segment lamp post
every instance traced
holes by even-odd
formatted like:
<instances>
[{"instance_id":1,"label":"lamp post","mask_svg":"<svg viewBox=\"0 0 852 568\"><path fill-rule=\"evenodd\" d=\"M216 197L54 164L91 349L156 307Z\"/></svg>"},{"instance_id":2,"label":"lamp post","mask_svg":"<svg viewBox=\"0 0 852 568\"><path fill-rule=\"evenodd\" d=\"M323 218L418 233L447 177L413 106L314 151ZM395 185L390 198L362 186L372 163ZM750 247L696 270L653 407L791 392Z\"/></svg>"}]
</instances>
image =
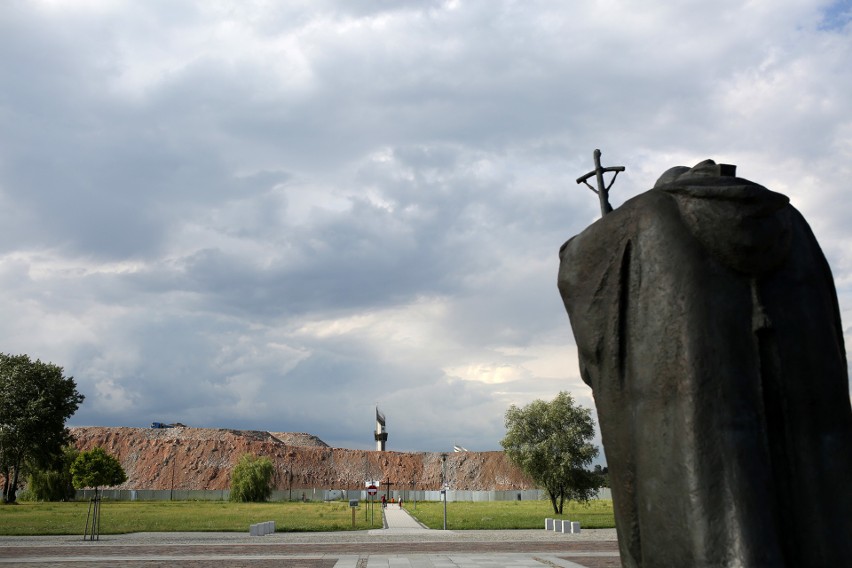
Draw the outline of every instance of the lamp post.
<instances>
[{"instance_id":1,"label":"lamp post","mask_svg":"<svg viewBox=\"0 0 852 568\"><path fill-rule=\"evenodd\" d=\"M176 459L172 458L172 473L171 477L170 496L170 501L173 501L173 496L175 481L174 482L175 476Z\"/></svg>"},{"instance_id":2,"label":"lamp post","mask_svg":"<svg viewBox=\"0 0 852 568\"><path fill-rule=\"evenodd\" d=\"M174 440L172 446L171 464L172 464L171 478L170 491L170 501L173 501L173 497L175 481L175 473L177 452L176 448L179 444L178 440Z\"/></svg>"},{"instance_id":3,"label":"lamp post","mask_svg":"<svg viewBox=\"0 0 852 568\"><path fill-rule=\"evenodd\" d=\"M164 459L162 465L162 473L161 477L165 477L168 473L168 469L174 460L174 456L169 456ZM170 491L170 502L172 499ZM171 478L173 479L173 474ZM173 487L173 480L172 484Z\"/></svg>"},{"instance_id":4,"label":"lamp post","mask_svg":"<svg viewBox=\"0 0 852 568\"><path fill-rule=\"evenodd\" d=\"M441 490L443 494L443 530L447 530L447 495L446 472L446 464L447 456L446 452L441 454L442 462L442 488Z\"/></svg>"}]
</instances>

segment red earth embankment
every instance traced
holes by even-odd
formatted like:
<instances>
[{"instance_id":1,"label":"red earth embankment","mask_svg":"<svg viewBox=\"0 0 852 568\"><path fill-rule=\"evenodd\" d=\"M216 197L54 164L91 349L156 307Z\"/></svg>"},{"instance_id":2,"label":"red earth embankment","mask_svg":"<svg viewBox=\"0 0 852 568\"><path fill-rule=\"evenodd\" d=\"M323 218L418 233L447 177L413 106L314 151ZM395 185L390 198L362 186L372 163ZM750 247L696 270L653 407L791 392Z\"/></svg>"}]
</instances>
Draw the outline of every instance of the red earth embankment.
<instances>
[{"instance_id":1,"label":"red earth embankment","mask_svg":"<svg viewBox=\"0 0 852 568\"><path fill-rule=\"evenodd\" d=\"M243 454L252 454L268 457L275 467L274 489L302 488L363 489L365 479L392 480L396 486L424 490L437 490L441 483L441 453L381 452L332 448L310 434L179 427L174 428L76 427L70 429L80 450L88 450L98 445L120 460L129 480L118 489L149 489L220 490L229 488L231 470ZM453 490L517 490L534 488L532 482L499 451L451 453L447 455L447 477Z\"/></svg>"}]
</instances>

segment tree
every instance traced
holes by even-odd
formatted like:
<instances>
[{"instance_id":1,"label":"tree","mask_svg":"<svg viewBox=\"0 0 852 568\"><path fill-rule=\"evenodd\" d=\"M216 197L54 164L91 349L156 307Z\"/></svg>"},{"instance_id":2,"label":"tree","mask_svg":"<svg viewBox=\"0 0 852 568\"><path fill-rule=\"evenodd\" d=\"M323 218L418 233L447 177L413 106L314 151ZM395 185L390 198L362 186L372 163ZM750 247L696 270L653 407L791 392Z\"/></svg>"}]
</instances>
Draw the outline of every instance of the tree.
<instances>
[{"instance_id":1,"label":"tree","mask_svg":"<svg viewBox=\"0 0 852 568\"><path fill-rule=\"evenodd\" d=\"M32 467L29 476L27 485L31 499L39 501L63 501L73 499L75 494L72 478L71 467L80 452L71 445L64 447L62 456L53 467L47 468Z\"/></svg>"},{"instance_id":2,"label":"tree","mask_svg":"<svg viewBox=\"0 0 852 568\"><path fill-rule=\"evenodd\" d=\"M598 449L590 442L594 434L594 422L591 416L591 410L575 405L573 398L566 392L560 392L552 402L537 400L522 408L513 405L506 411L505 422L507 433L501 444L510 460L547 491L555 514L562 514L565 500L587 501L594 496L600 484L599 477L586 470L598 453Z\"/></svg>"},{"instance_id":3,"label":"tree","mask_svg":"<svg viewBox=\"0 0 852 568\"><path fill-rule=\"evenodd\" d=\"M594 474L600 478L600 487L609 487L608 467L606 466L596 465L594 469Z\"/></svg>"},{"instance_id":4,"label":"tree","mask_svg":"<svg viewBox=\"0 0 852 568\"><path fill-rule=\"evenodd\" d=\"M97 495L98 489L103 486L112 486L121 484L127 480L126 474L118 460L100 447L96 447L91 450L80 453L71 466L72 482L75 488L80 489L93 486Z\"/></svg>"},{"instance_id":5,"label":"tree","mask_svg":"<svg viewBox=\"0 0 852 568\"><path fill-rule=\"evenodd\" d=\"M249 454L244 454L240 459L232 472L230 500L241 502L261 502L267 500L271 493L271 482L274 470L271 460L266 457L259 457Z\"/></svg>"},{"instance_id":6,"label":"tree","mask_svg":"<svg viewBox=\"0 0 852 568\"><path fill-rule=\"evenodd\" d=\"M72 440L64 422L74 414L84 398L77 390L73 377L64 377L62 368L51 363L44 363L39 360L33 361L26 355L10 355L0 353L0 472L4 477L3 498L5 502L14 502L19 479L23 467L28 463L35 467L49 467L61 454L62 448Z\"/></svg>"},{"instance_id":7,"label":"tree","mask_svg":"<svg viewBox=\"0 0 852 568\"><path fill-rule=\"evenodd\" d=\"M84 540L88 538L95 540L99 538L100 526L100 502L99 487L105 486L119 485L128 479L119 461L100 447L94 447L92 450L81 452L71 465L71 474L74 487L81 489L92 486L95 490L95 497L91 499L87 516Z\"/></svg>"}]
</instances>

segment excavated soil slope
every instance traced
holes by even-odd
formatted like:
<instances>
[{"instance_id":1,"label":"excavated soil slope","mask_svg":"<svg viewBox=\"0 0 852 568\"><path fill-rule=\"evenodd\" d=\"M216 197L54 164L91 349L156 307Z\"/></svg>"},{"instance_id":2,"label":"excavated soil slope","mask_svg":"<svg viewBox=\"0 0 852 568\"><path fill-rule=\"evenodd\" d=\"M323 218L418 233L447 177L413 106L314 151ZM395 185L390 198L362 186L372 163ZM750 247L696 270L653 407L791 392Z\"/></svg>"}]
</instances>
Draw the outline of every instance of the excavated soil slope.
<instances>
[{"instance_id":1,"label":"excavated soil slope","mask_svg":"<svg viewBox=\"0 0 852 568\"><path fill-rule=\"evenodd\" d=\"M274 489L303 488L362 489L365 479L393 480L396 489L401 482L407 488L437 490L441 482L441 453L381 452L332 448L313 435L298 433L278 433L180 427L159 429L118 427L76 427L70 429L80 450L89 450L98 445L120 460L129 480L118 489L149 489L218 490L230 488L230 471L243 454L253 454L270 458L275 468ZM514 490L535 488L532 482L499 451L453 453L447 454L447 476L451 490Z\"/></svg>"}]
</instances>

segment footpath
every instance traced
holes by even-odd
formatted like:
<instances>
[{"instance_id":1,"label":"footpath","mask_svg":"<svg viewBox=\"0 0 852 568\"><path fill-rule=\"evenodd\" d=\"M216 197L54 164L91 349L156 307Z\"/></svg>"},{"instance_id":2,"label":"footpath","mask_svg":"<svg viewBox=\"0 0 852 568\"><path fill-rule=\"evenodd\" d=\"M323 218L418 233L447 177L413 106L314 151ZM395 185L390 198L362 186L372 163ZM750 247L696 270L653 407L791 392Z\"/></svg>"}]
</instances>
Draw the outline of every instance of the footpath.
<instances>
[{"instance_id":1,"label":"footpath","mask_svg":"<svg viewBox=\"0 0 852 568\"><path fill-rule=\"evenodd\" d=\"M395 534L419 534L430 530L422 525L397 503L390 503L383 510L384 529L370 530L370 534L390 534L383 531L390 531Z\"/></svg>"}]
</instances>

